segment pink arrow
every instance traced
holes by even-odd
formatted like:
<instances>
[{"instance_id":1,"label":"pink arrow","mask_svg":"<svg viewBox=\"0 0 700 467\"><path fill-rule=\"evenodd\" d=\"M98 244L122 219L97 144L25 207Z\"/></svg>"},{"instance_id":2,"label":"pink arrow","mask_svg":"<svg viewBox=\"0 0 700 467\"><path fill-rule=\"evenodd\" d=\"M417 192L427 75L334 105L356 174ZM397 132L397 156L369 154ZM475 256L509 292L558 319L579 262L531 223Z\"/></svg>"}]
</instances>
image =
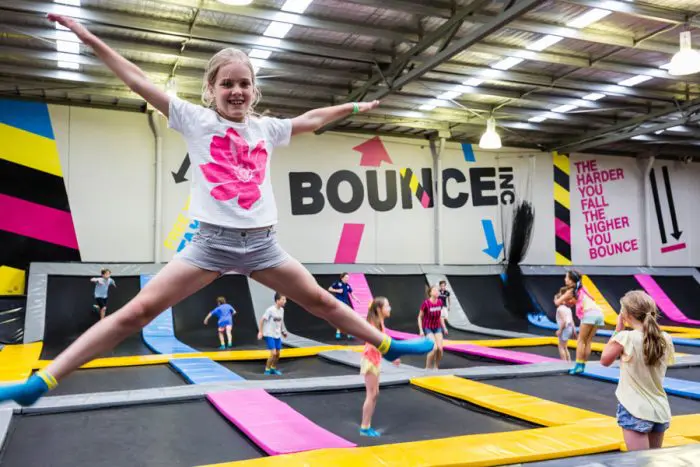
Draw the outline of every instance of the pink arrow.
<instances>
[{"instance_id":1,"label":"pink arrow","mask_svg":"<svg viewBox=\"0 0 700 467\"><path fill-rule=\"evenodd\" d=\"M354 150L362 153L360 164L362 166L372 166L376 167L380 166L381 162L384 161L392 165L393 163L387 151L379 137L376 136L368 140L353 148Z\"/></svg>"}]
</instances>

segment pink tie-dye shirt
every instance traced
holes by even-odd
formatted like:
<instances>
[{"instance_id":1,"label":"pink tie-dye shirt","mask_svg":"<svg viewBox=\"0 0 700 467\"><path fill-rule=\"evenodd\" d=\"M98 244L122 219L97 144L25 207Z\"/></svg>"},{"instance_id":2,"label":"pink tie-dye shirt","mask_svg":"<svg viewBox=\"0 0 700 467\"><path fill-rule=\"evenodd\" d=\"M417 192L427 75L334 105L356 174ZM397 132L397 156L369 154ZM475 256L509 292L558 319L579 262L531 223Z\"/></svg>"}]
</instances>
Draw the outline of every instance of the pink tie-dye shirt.
<instances>
[{"instance_id":1,"label":"pink tie-dye shirt","mask_svg":"<svg viewBox=\"0 0 700 467\"><path fill-rule=\"evenodd\" d=\"M270 178L270 160L274 147L288 145L291 137L291 120L265 117L259 118L251 117L244 123L237 123L226 120L210 109L176 98L171 98L169 109L169 127L184 135L191 164L191 198L189 210L192 218L199 221L221 226L245 229L269 226L277 223L277 209Z\"/></svg>"}]
</instances>

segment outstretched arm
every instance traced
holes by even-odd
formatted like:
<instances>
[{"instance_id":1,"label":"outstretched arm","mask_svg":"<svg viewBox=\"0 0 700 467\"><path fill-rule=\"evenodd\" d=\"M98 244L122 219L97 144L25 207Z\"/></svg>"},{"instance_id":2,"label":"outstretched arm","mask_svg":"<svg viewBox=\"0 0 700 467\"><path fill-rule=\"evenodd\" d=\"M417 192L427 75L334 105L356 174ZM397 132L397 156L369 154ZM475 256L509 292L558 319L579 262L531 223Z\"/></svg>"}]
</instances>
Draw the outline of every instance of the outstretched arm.
<instances>
[{"instance_id":1,"label":"outstretched arm","mask_svg":"<svg viewBox=\"0 0 700 467\"><path fill-rule=\"evenodd\" d=\"M168 118L170 98L166 92L151 82L140 68L116 52L82 25L78 23L71 18L55 14L49 14L48 19L64 26L71 30L83 43L92 48L95 54L133 91L138 94Z\"/></svg>"},{"instance_id":2,"label":"outstretched arm","mask_svg":"<svg viewBox=\"0 0 700 467\"><path fill-rule=\"evenodd\" d=\"M333 106L320 108L312 110L292 119L292 135L308 132L312 132L338 119L357 112L365 112L371 110L379 105L379 100L369 102L349 103Z\"/></svg>"},{"instance_id":3,"label":"outstretched arm","mask_svg":"<svg viewBox=\"0 0 700 467\"><path fill-rule=\"evenodd\" d=\"M213 313L209 313L205 318L204 321L204 325L207 325L208 324L208 320L211 318L212 314Z\"/></svg>"}]
</instances>

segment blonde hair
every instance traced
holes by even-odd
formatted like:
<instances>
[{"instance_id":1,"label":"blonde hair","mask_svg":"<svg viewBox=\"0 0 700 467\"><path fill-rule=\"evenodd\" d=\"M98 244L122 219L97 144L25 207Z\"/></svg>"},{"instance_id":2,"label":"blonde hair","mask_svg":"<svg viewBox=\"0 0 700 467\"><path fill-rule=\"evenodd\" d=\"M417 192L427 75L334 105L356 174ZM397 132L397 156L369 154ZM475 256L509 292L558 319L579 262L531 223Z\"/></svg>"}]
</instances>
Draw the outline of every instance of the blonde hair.
<instances>
[{"instance_id":1,"label":"blonde hair","mask_svg":"<svg viewBox=\"0 0 700 467\"><path fill-rule=\"evenodd\" d=\"M254 99L248 110L248 114L253 114L254 107L258 104L262 96L261 92L257 85L257 80L254 67L247 54L239 49L229 47L221 50L211 57L205 68L202 90L202 102L209 108L216 109L215 99L211 90L214 87L218 73L221 67L232 62L239 62L245 64L249 69L251 73Z\"/></svg>"},{"instance_id":2,"label":"blonde hair","mask_svg":"<svg viewBox=\"0 0 700 467\"><path fill-rule=\"evenodd\" d=\"M370 304L366 320L374 327L383 332L383 323L384 319L380 312L380 311L389 301L384 297L379 296L374 298Z\"/></svg>"},{"instance_id":3,"label":"blonde hair","mask_svg":"<svg viewBox=\"0 0 700 467\"><path fill-rule=\"evenodd\" d=\"M656 320L657 316L657 309L655 301L646 292L639 290L627 292L622 298L620 302L625 312L643 324L643 351L645 363L650 366L656 365L663 357L666 351L667 343Z\"/></svg>"}]
</instances>

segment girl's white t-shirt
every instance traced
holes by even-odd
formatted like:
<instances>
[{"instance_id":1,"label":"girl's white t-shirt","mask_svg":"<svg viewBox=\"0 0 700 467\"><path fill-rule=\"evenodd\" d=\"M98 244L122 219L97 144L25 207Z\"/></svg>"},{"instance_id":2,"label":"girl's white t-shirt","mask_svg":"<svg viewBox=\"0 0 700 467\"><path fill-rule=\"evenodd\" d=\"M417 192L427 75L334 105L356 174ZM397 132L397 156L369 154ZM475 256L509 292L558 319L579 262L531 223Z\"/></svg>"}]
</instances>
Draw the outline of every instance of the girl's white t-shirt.
<instances>
[{"instance_id":1,"label":"girl's white t-shirt","mask_svg":"<svg viewBox=\"0 0 700 467\"><path fill-rule=\"evenodd\" d=\"M565 305L561 305L557 308L556 315L556 322L559 327L562 327L562 323L564 328L571 326L574 326L573 315L571 308Z\"/></svg>"},{"instance_id":2,"label":"girl's white t-shirt","mask_svg":"<svg viewBox=\"0 0 700 467\"><path fill-rule=\"evenodd\" d=\"M270 177L270 161L274 147L289 145L292 128L291 120L266 117L249 117L245 123L237 123L224 119L213 110L176 98L170 98L168 126L184 135L192 168L191 195L189 213L193 219L218 226L246 229L270 226L277 223L278 214Z\"/></svg>"},{"instance_id":3,"label":"girl's white t-shirt","mask_svg":"<svg viewBox=\"0 0 700 467\"><path fill-rule=\"evenodd\" d=\"M673 343L667 333L661 333L666 342L666 353L656 366L649 366L644 362L643 343L643 333L636 330L626 330L616 334L612 339L620 344L624 349L621 357L619 382L616 391L616 396L619 402L634 416L640 419L658 423L665 423L671 420L671 412L667 396L663 387L663 382L667 367L675 361L675 355Z\"/></svg>"}]
</instances>

